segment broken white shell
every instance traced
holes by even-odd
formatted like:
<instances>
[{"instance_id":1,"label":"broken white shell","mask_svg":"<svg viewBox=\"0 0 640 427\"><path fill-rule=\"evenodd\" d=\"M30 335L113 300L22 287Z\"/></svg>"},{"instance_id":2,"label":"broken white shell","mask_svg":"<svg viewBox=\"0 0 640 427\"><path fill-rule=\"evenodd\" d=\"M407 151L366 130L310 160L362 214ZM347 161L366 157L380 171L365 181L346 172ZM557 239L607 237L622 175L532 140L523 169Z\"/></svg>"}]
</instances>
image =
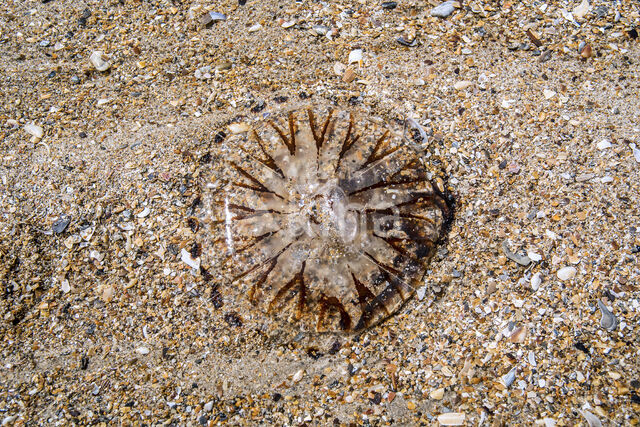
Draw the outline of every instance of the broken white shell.
<instances>
[{"instance_id":1,"label":"broken white shell","mask_svg":"<svg viewBox=\"0 0 640 427\"><path fill-rule=\"evenodd\" d=\"M466 415L463 413L457 413L451 412L438 415L437 419L440 425L453 426L459 425L463 425L465 420Z\"/></svg>"},{"instance_id":2,"label":"broken white shell","mask_svg":"<svg viewBox=\"0 0 640 427\"><path fill-rule=\"evenodd\" d=\"M24 126L24 130L29 134L35 137L36 138L40 139L42 138L44 134L43 129L42 127L34 124L28 124Z\"/></svg>"},{"instance_id":3,"label":"broken white shell","mask_svg":"<svg viewBox=\"0 0 640 427\"><path fill-rule=\"evenodd\" d=\"M570 279L574 277L577 271L576 268L569 266L561 268L557 272L557 277L561 280L565 281Z\"/></svg>"},{"instance_id":4,"label":"broken white shell","mask_svg":"<svg viewBox=\"0 0 640 427\"><path fill-rule=\"evenodd\" d=\"M96 70L103 72L109 69L111 65L109 62L104 60L103 57L103 52L101 51L94 51L91 55L89 59L89 60Z\"/></svg>"},{"instance_id":5,"label":"broken white shell","mask_svg":"<svg viewBox=\"0 0 640 427\"><path fill-rule=\"evenodd\" d=\"M182 249L181 252L181 260L186 264L192 268L197 269L201 268L200 267L200 259L193 259L191 255L186 249Z\"/></svg>"},{"instance_id":6,"label":"broken white shell","mask_svg":"<svg viewBox=\"0 0 640 427\"><path fill-rule=\"evenodd\" d=\"M362 54L362 49L356 49L351 51L348 58L348 62L349 64L354 63L358 63L363 60L362 59L363 55Z\"/></svg>"}]
</instances>

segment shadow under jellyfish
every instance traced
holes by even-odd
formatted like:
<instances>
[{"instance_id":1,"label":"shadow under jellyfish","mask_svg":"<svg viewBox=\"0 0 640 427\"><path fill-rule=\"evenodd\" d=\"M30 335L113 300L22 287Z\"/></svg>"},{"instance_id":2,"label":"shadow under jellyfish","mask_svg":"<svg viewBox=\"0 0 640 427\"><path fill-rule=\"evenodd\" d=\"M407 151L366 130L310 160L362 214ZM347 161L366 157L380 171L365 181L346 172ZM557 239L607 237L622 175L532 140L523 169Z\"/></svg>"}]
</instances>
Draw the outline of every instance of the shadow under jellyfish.
<instances>
[{"instance_id":1,"label":"shadow under jellyfish","mask_svg":"<svg viewBox=\"0 0 640 427\"><path fill-rule=\"evenodd\" d=\"M231 281L245 292L250 301L272 315L290 321L299 321L303 329L322 331L359 331L374 325L395 312L421 285L426 268L445 234L454 211L443 184L433 183L417 155L401 136L367 121L358 121L348 112L315 113L305 110L292 112L277 121L266 121L244 135L236 145L229 141L230 181L222 195L218 223L224 233L228 266L234 272Z\"/></svg>"}]
</instances>

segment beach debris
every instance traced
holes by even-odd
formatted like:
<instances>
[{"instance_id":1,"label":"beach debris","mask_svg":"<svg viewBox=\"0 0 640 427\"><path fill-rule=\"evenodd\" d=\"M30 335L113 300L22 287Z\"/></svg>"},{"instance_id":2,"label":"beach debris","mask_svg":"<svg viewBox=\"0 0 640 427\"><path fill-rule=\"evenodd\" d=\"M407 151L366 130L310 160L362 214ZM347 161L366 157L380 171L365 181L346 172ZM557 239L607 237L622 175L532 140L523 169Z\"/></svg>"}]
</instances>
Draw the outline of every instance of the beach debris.
<instances>
[{"instance_id":1,"label":"beach debris","mask_svg":"<svg viewBox=\"0 0 640 427\"><path fill-rule=\"evenodd\" d=\"M458 2L452 1L446 1L433 8L430 13L433 17L445 18L451 15L455 9L455 4Z\"/></svg>"},{"instance_id":2,"label":"beach debris","mask_svg":"<svg viewBox=\"0 0 640 427\"><path fill-rule=\"evenodd\" d=\"M350 52L350 53L348 57L348 64L356 63L361 64L363 59L363 53L362 49L355 49Z\"/></svg>"},{"instance_id":3,"label":"beach debris","mask_svg":"<svg viewBox=\"0 0 640 427\"><path fill-rule=\"evenodd\" d=\"M513 261L522 266L527 266L531 264L531 260L528 256L524 255L517 254L511 251L508 245L508 241L506 239L502 244L502 248L504 253L507 258Z\"/></svg>"},{"instance_id":4,"label":"beach debris","mask_svg":"<svg viewBox=\"0 0 640 427\"><path fill-rule=\"evenodd\" d=\"M225 21L227 18L227 16L221 13L217 12L206 12L201 18L201 24L205 26L206 27L213 25L213 23L220 21Z\"/></svg>"},{"instance_id":5,"label":"beach debris","mask_svg":"<svg viewBox=\"0 0 640 427\"><path fill-rule=\"evenodd\" d=\"M437 419L439 424L443 426L456 426L463 425L466 417L465 413L449 412L438 415Z\"/></svg>"},{"instance_id":6,"label":"beach debris","mask_svg":"<svg viewBox=\"0 0 640 427\"><path fill-rule=\"evenodd\" d=\"M586 421L589 427L602 427L602 424L598 417L597 417L588 411L580 409L578 411L583 417Z\"/></svg>"},{"instance_id":7,"label":"beach debris","mask_svg":"<svg viewBox=\"0 0 640 427\"><path fill-rule=\"evenodd\" d=\"M601 327L609 331L614 331L617 327L618 323L617 319L613 313L609 310L600 298L597 302L598 307L601 313L601 317L600 322Z\"/></svg>"},{"instance_id":8,"label":"beach debris","mask_svg":"<svg viewBox=\"0 0 640 427\"><path fill-rule=\"evenodd\" d=\"M576 268L571 266L567 266L560 268L557 272L557 276L560 280L564 281L569 280L574 277L577 272Z\"/></svg>"},{"instance_id":9,"label":"beach debris","mask_svg":"<svg viewBox=\"0 0 640 427\"><path fill-rule=\"evenodd\" d=\"M43 137L44 133L44 131L42 127L41 126L31 123L24 126L24 130L35 139L39 140Z\"/></svg>"},{"instance_id":10,"label":"beach debris","mask_svg":"<svg viewBox=\"0 0 640 427\"><path fill-rule=\"evenodd\" d=\"M102 51L95 51L90 55L89 62L93 65L95 69L101 72L107 71L111 66L110 62L103 59L103 55L104 55Z\"/></svg>"}]
</instances>

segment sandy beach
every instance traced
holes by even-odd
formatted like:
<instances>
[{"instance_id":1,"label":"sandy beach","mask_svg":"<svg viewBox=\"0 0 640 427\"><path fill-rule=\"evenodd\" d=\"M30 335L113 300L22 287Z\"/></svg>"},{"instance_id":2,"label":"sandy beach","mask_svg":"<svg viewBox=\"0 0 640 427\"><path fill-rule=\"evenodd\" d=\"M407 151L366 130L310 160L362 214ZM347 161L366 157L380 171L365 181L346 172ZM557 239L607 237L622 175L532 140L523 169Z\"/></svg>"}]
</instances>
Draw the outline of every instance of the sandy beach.
<instances>
[{"instance_id":1,"label":"sandy beach","mask_svg":"<svg viewBox=\"0 0 640 427\"><path fill-rule=\"evenodd\" d=\"M0 3L0 385L1 425L335 425L636 426L640 421L640 148L639 45L640 3L633 1L369 1L150 1L11 0ZM414 293L389 319L363 331L312 333L250 304L246 286L229 280L218 198L227 188L228 162L255 128L290 111L349 111L379 131L391 128L397 145L413 141L421 161L455 198L454 220Z\"/></svg>"}]
</instances>

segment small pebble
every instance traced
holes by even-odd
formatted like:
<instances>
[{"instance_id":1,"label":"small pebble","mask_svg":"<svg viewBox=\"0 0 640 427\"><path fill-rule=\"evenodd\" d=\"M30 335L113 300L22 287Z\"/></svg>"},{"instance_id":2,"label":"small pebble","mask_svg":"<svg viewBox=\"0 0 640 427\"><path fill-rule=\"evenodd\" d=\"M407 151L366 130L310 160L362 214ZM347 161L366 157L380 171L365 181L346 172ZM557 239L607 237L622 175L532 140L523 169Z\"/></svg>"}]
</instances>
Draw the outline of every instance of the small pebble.
<instances>
[{"instance_id":1,"label":"small pebble","mask_svg":"<svg viewBox=\"0 0 640 427\"><path fill-rule=\"evenodd\" d=\"M312 28L313 31L316 35L321 36L325 36L331 29L330 27L323 25L314 25Z\"/></svg>"},{"instance_id":2,"label":"small pebble","mask_svg":"<svg viewBox=\"0 0 640 427\"><path fill-rule=\"evenodd\" d=\"M61 216L57 221L53 223L52 227L52 231L55 233L59 234L64 232L70 223L71 219L68 217Z\"/></svg>"},{"instance_id":3,"label":"small pebble","mask_svg":"<svg viewBox=\"0 0 640 427\"><path fill-rule=\"evenodd\" d=\"M250 126L248 124L244 123L233 123L227 126L231 134L239 134L248 132L250 130Z\"/></svg>"},{"instance_id":4,"label":"small pebble","mask_svg":"<svg viewBox=\"0 0 640 427\"><path fill-rule=\"evenodd\" d=\"M534 262L538 262L542 260L542 256L539 254L531 251L527 251L527 255L530 260Z\"/></svg>"},{"instance_id":5,"label":"small pebble","mask_svg":"<svg viewBox=\"0 0 640 427\"><path fill-rule=\"evenodd\" d=\"M112 301L115 293L115 289L111 286L109 285L104 288L102 293L101 298L103 302L108 303Z\"/></svg>"},{"instance_id":6,"label":"small pebble","mask_svg":"<svg viewBox=\"0 0 640 427\"><path fill-rule=\"evenodd\" d=\"M69 292L71 288L70 287L69 282L67 279L63 279L61 283L61 288L62 292L67 293Z\"/></svg>"},{"instance_id":7,"label":"small pebble","mask_svg":"<svg viewBox=\"0 0 640 427\"><path fill-rule=\"evenodd\" d=\"M533 275L531 279L531 287L533 291L537 291L538 290L540 286L542 281L540 272Z\"/></svg>"},{"instance_id":8,"label":"small pebble","mask_svg":"<svg viewBox=\"0 0 640 427\"><path fill-rule=\"evenodd\" d=\"M223 71L230 70L232 67L232 63L229 61L222 61L218 63L217 63L214 68L217 71Z\"/></svg>"},{"instance_id":9,"label":"small pebble","mask_svg":"<svg viewBox=\"0 0 640 427\"><path fill-rule=\"evenodd\" d=\"M228 18L224 14L216 12L209 12L207 13L201 17L201 24L205 26L211 26L214 22L223 21L224 21Z\"/></svg>"},{"instance_id":10,"label":"small pebble","mask_svg":"<svg viewBox=\"0 0 640 427\"><path fill-rule=\"evenodd\" d=\"M593 55L593 51L591 45L587 44L581 49L580 50L580 55L581 57L586 59L592 57Z\"/></svg>"},{"instance_id":11,"label":"small pebble","mask_svg":"<svg viewBox=\"0 0 640 427\"><path fill-rule=\"evenodd\" d=\"M454 84L454 88L457 90L463 90L469 87L474 84L470 81L459 81Z\"/></svg>"},{"instance_id":12,"label":"small pebble","mask_svg":"<svg viewBox=\"0 0 640 427\"><path fill-rule=\"evenodd\" d=\"M408 47L413 47L417 46L417 38L413 38L409 39L406 38L401 36L396 39L397 42L402 45Z\"/></svg>"},{"instance_id":13,"label":"small pebble","mask_svg":"<svg viewBox=\"0 0 640 427\"><path fill-rule=\"evenodd\" d=\"M572 10L572 14L574 18L581 19L587 14L590 9L589 0L581 0L583 1Z\"/></svg>"},{"instance_id":14,"label":"small pebble","mask_svg":"<svg viewBox=\"0 0 640 427\"><path fill-rule=\"evenodd\" d=\"M557 271L557 276L559 279L564 281L569 280L574 277L577 271L575 267L567 266L562 268Z\"/></svg>"},{"instance_id":15,"label":"small pebble","mask_svg":"<svg viewBox=\"0 0 640 427\"><path fill-rule=\"evenodd\" d=\"M595 15L599 17L600 18L605 18L608 13L608 8L605 6L597 6L594 10Z\"/></svg>"},{"instance_id":16,"label":"small pebble","mask_svg":"<svg viewBox=\"0 0 640 427\"><path fill-rule=\"evenodd\" d=\"M302 369L300 369L293 375L292 380L295 383L299 382L302 378L304 374L304 370Z\"/></svg>"},{"instance_id":17,"label":"small pebble","mask_svg":"<svg viewBox=\"0 0 640 427\"><path fill-rule=\"evenodd\" d=\"M600 177L600 182L603 183L609 183L614 181L614 178L608 175L601 178Z\"/></svg>"},{"instance_id":18,"label":"small pebble","mask_svg":"<svg viewBox=\"0 0 640 427\"><path fill-rule=\"evenodd\" d=\"M516 369L514 366L508 373L504 375L500 378L500 382L507 388L509 388L513 383L515 379L516 375Z\"/></svg>"},{"instance_id":19,"label":"small pebble","mask_svg":"<svg viewBox=\"0 0 640 427\"><path fill-rule=\"evenodd\" d=\"M463 413L448 412L450 413L439 414L437 418L439 424L445 426L454 426L463 425L466 417L467 416Z\"/></svg>"},{"instance_id":20,"label":"small pebble","mask_svg":"<svg viewBox=\"0 0 640 427\"><path fill-rule=\"evenodd\" d=\"M503 252L504 252L507 258L515 262L520 265L524 266L528 266L531 262L531 259L527 256L520 255L515 253L510 250L506 241L504 241L502 245Z\"/></svg>"},{"instance_id":21,"label":"small pebble","mask_svg":"<svg viewBox=\"0 0 640 427\"><path fill-rule=\"evenodd\" d=\"M599 309L601 313L600 326L609 331L614 331L618 324L617 318L613 314L600 299L597 303Z\"/></svg>"},{"instance_id":22,"label":"small pebble","mask_svg":"<svg viewBox=\"0 0 640 427\"><path fill-rule=\"evenodd\" d=\"M144 347L139 347L135 350L137 354L145 355L149 354L150 351L149 348L142 346Z\"/></svg>"},{"instance_id":23,"label":"small pebble","mask_svg":"<svg viewBox=\"0 0 640 427\"><path fill-rule=\"evenodd\" d=\"M612 147L612 145L610 141L605 139L597 143L597 147L599 150L603 150Z\"/></svg>"},{"instance_id":24,"label":"small pebble","mask_svg":"<svg viewBox=\"0 0 640 427\"><path fill-rule=\"evenodd\" d=\"M455 1L447 1L437 6L431 10L431 16L442 18L445 18L451 15L455 9Z\"/></svg>"},{"instance_id":25,"label":"small pebble","mask_svg":"<svg viewBox=\"0 0 640 427\"><path fill-rule=\"evenodd\" d=\"M438 389L431 391L429 395L430 398L436 400L440 400L443 398L444 394L444 388L438 388Z\"/></svg>"},{"instance_id":26,"label":"small pebble","mask_svg":"<svg viewBox=\"0 0 640 427\"><path fill-rule=\"evenodd\" d=\"M204 66L195 70L194 75L195 78L204 80L212 78L210 73L211 71L211 66Z\"/></svg>"},{"instance_id":27,"label":"small pebble","mask_svg":"<svg viewBox=\"0 0 640 427\"><path fill-rule=\"evenodd\" d=\"M508 109L512 107L516 101L514 100L508 100L506 99L501 102L501 107L505 109Z\"/></svg>"},{"instance_id":28,"label":"small pebble","mask_svg":"<svg viewBox=\"0 0 640 427\"><path fill-rule=\"evenodd\" d=\"M89 60L96 70L103 72L108 70L111 66L111 64L103 59L103 52L101 51L94 51L90 56Z\"/></svg>"},{"instance_id":29,"label":"small pebble","mask_svg":"<svg viewBox=\"0 0 640 427\"><path fill-rule=\"evenodd\" d=\"M595 178L596 175L592 173L587 173L583 174L580 174L575 177L576 182L585 182Z\"/></svg>"},{"instance_id":30,"label":"small pebble","mask_svg":"<svg viewBox=\"0 0 640 427\"><path fill-rule=\"evenodd\" d=\"M8 415L3 418L1 424L3 426L8 426L13 425L14 422L18 419L18 415Z\"/></svg>"},{"instance_id":31,"label":"small pebble","mask_svg":"<svg viewBox=\"0 0 640 427\"><path fill-rule=\"evenodd\" d=\"M42 138L44 134L43 128L40 126L33 124L28 124L24 126L24 130L29 134L38 139Z\"/></svg>"}]
</instances>

